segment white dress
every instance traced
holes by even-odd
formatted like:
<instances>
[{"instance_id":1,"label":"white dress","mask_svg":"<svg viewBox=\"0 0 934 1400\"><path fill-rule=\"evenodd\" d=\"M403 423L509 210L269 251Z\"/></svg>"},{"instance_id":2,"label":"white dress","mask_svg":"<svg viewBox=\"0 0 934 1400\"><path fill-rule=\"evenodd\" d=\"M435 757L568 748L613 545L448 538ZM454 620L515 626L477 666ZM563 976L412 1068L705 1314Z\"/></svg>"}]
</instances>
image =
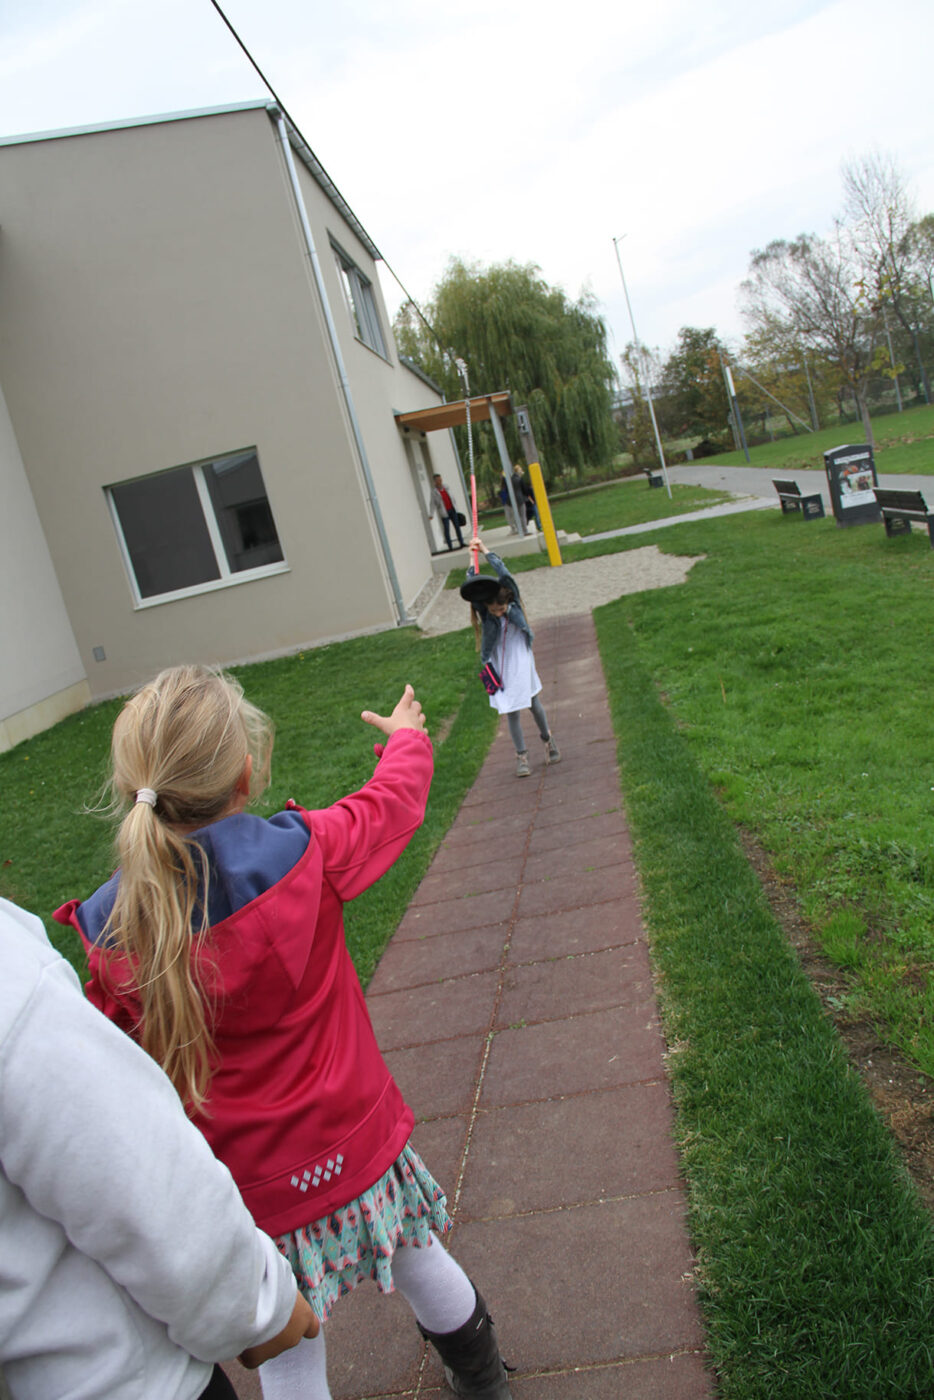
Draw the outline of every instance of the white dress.
<instances>
[{"instance_id":1,"label":"white dress","mask_svg":"<svg viewBox=\"0 0 934 1400\"><path fill-rule=\"evenodd\" d=\"M500 621L500 636L491 661L503 680L503 688L490 697L490 705L500 713L504 714L528 708L531 704L532 698L541 691L542 685L536 669L532 648L525 633L519 628L509 625L507 617L503 616Z\"/></svg>"}]
</instances>

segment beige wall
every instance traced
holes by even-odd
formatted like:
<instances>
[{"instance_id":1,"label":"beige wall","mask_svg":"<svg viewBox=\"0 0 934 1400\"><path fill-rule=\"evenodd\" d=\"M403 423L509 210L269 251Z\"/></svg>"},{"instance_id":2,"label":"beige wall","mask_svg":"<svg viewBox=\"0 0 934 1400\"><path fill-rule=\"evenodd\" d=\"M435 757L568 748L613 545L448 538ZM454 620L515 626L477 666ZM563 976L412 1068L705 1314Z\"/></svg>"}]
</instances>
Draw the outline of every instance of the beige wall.
<instances>
[{"instance_id":1,"label":"beige wall","mask_svg":"<svg viewBox=\"0 0 934 1400\"><path fill-rule=\"evenodd\" d=\"M399 362L375 262L303 165L297 164L299 178L365 448L403 597L408 604L417 594L431 572L424 521L429 501L420 488L422 473L413 474L401 431L395 426L394 415L440 402L440 397ZM331 242L337 242L371 283L389 356L384 358L358 339L348 308ZM454 454L448 434L435 433L427 441L432 468L455 482ZM438 547L444 542L440 528L429 529Z\"/></svg>"},{"instance_id":2,"label":"beige wall","mask_svg":"<svg viewBox=\"0 0 934 1400\"><path fill-rule=\"evenodd\" d=\"M0 391L0 549L0 752L9 748L86 704L90 692L30 489L4 397Z\"/></svg>"},{"instance_id":3,"label":"beige wall","mask_svg":"<svg viewBox=\"0 0 934 1400\"><path fill-rule=\"evenodd\" d=\"M0 147L0 325L0 374L43 527L94 694L126 690L165 663L194 658L222 662L285 651L317 640L395 624L395 612L373 524L363 500L359 469L274 128L264 110L258 109ZM255 445L289 572L135 610L103 486ZM410 388L412 376L383 361L351 338L345 353L406 599L414 596L431 570L412 479L390 410L431 401ZM365 266L365 255L309 176L315 222L340 225L339 242ZM335 321L343 310L336 270L325 239L321 263L333 281ZM394 403L393 383L405 383L412 402ZM94 663L92 648L103 648L107 660Z\"/></svg>"}]
</instances>

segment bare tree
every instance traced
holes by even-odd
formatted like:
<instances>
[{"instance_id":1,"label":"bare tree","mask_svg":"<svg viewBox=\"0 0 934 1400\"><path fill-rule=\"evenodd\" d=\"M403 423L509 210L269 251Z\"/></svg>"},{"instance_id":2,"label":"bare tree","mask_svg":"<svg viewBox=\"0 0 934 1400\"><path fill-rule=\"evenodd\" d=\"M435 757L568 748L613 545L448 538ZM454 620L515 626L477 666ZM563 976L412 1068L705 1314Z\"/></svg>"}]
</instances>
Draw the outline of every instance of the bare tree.
<instances>
[{"instance_id":1,"label":"bare tree","mask_svg":"<svg viewBox=\"0 0 934 1400\"><path fill-rule=\"evenodd\" d=\"M751 255L750 274L741 287L743 313L753 332L768 332L795 343L828 360L854 395L869 445L874 446L867 394L882 323L878 298L868 292L859 251L843 225L838 223L829 239L803 234L791 241L777 240Z\"/></svg>"},{"instance_id":2,"label":"bare tree","mask_svg":"<svg viewBox=\"0 0 934 1400\"><path fill-rule=\"evenodd\" d=\"M846 213L850 218L851 237L863 263L869 289L881 302L889 304L913 346L925 400L931 402L930 387L920 348L915 310L912 231L915 221L915 212L902 173L892 156L875 153L844 164L842 173Z\"/></svg>"},{"instance_id":3,"label":"bare tree","mask_svg":"<svg viewBox=\"0 0 934 1400\"><path fill-rule=\"evenodd\" d=\"M927 214L912 225L909 231L909 241L912 269L917 282L917 288L919 292L923 289L934 306L934 214Z\"/></svg>"}]
</instances>

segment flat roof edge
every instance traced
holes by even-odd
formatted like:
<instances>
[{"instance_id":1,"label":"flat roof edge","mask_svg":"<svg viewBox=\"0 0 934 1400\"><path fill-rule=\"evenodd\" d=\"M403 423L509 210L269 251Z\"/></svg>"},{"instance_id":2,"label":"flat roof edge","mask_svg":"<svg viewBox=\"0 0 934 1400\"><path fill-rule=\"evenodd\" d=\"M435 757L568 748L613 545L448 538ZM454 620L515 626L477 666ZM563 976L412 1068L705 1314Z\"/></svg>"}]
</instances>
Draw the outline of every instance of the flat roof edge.
<instances>
[{"instance_id":1,"label":"flat roof edge","mask_svg":"<svg viewBox=\"0 0 934 1400\"><path fill-rule=\"evenodd\" d=\"M382 261L382 255L317 157L282 108L273 101L267 104L271 119L275 120L280 113L284 120L290 144L315 181L337 209L375 261Z\"/></svg>"},{"instance_id":2,"label":"flat roof edge","mask_svg":"<svg viewBox=\"0 0 934 1400\"><path fill-rule=\"evenodd\" d=\"M212 107L149 115L76 127L19 134L0 138L0 147L54 140L199 118L211 117L252 110L266 110L273 120L282 112L291 145L316 182L338 210L375 261L382 261L382 255L314 153L277 102L267 97L243 102Z\"/></svg>"},{"instance_id":3,"label":"flat roof edge","mask_svg":"<svg viewBox=\"0 0 934 1400\"><path fill-rule=\"evenodd\" d=\"M242 111L268 108L273 105L268 99L255 99L250 101L207 108L157 114L93 124L79 127L50 130L0 137L0 146L4 146L71 137L175 121L220 115Z\"/></svg>"}]
</instances>

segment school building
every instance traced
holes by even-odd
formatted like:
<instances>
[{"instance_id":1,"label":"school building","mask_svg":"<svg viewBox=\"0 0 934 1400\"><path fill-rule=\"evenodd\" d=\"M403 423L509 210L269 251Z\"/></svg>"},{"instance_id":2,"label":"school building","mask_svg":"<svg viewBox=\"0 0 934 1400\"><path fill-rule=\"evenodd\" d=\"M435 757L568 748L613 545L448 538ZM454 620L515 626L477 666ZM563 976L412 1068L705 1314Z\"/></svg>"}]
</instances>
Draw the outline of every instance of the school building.
<instances>
[{"instance_id":1,"label":"school building","mask_svg":"<svg viewBox=\"0 0 934 1400\"><path fill-rule=\"evenodd\" d=\"M0 748L8 747L94 699L127 691L163 666L193 659L227 664L404 624L432 575L432 553L442 547L440 521L427 519L432 472L464 490L452 435L401 428L397 416L441 405L442 395L397 353L377 274L378 249L305 142L274 103L257 103L0 140Z\"/></svg>"}]
</instances>

